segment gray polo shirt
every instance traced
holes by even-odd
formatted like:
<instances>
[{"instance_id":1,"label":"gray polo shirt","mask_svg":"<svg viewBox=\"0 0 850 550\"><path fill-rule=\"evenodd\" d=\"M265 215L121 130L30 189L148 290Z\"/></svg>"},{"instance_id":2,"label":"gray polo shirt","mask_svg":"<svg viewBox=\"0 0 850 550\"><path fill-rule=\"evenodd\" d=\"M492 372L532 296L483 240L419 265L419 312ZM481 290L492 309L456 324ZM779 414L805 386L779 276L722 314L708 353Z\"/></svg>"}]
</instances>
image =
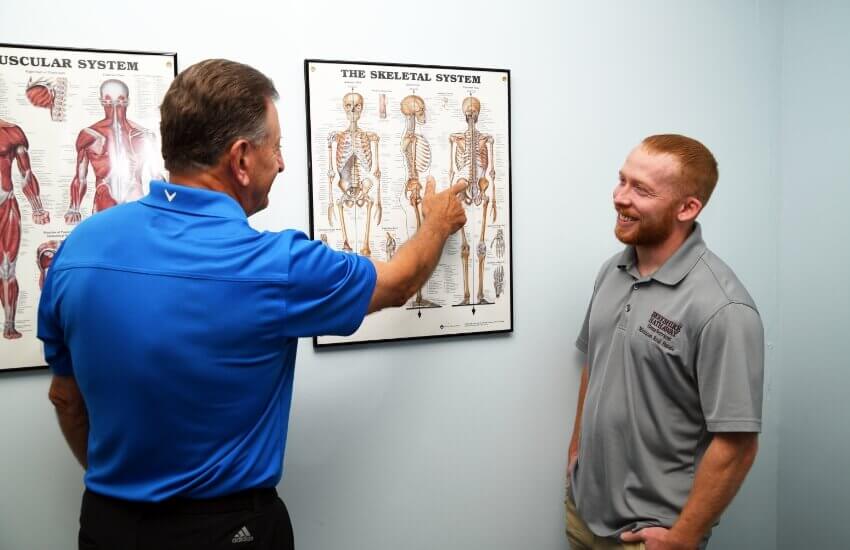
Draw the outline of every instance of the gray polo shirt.
<instances>
[{"instance_id":1,"label":"gray polo shirt","mask_svg":"<svg viewBox=\"0 0 850 550\"><path fill-rule=\"evenodd\" d=\"M582 416L578 465L571 476L571 490L580 515L598 536L614 536L628 530L650 526L672 526L687 500L697 466L714 432L760 432L761 420L764 346L762 321L751 297L730 268L705 247L699 224L680 248L654 275L643 277L638 273L633 246L607 260L597 277L588 311L576 345L587 354L589 381Z\"/></svg>"}]
</instances>

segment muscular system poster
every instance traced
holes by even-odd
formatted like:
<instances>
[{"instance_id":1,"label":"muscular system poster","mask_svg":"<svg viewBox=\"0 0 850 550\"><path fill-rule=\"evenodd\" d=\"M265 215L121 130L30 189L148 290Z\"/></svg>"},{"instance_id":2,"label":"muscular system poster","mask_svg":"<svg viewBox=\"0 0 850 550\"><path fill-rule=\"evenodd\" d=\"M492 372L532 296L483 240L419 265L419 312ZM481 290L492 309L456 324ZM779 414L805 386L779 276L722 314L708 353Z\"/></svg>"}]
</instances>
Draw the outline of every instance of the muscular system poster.
<instances>
[{"instance_id":1,"label":"muscular system poster","mask_svg":"<svg viewBox=\"0 0 850 550\"><path fill-rule=\"evenodd\" d=\"M112 206L134 200L145 194L151 178L163 176L159 137L159 104L176 72L176 55L0 45L0 299L2 303L3 331L0 340L0 371L44 365L42 347L36 336L37 309L41 286L55 251L80 220Z\"/></svg>"},{"instance_id":2,"label":"muscular system poster","mask_svg":"<svg viewBox=\"0 0 850 550\"><path fill-rule=\"evenodd\" d=\"M313 340L316 346L508 331L512 330L512 294L510 174L510 78L508 70L313 60L305 60L312 237L333 248L387 262L411 238L423 220L421 203L427 178L434 177L439 191L460 180L468 185L460 196L465 206L468 221L463 229L450 238L432 278L403 306L368 316L358 331L350 337L321 336Z\"/></svg>"}]
</instances>

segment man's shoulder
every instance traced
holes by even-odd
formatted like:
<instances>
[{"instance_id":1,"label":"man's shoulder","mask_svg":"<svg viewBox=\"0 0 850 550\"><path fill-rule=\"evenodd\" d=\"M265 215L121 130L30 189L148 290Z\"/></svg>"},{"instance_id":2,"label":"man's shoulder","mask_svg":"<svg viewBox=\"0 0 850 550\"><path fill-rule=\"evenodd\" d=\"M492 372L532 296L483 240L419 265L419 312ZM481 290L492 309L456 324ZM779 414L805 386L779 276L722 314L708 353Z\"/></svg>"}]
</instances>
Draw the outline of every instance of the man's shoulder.
<instances>
[{"instance_id":1,"label":"man's shoulder","mask_svg":"<svg viewBox=\"0 0 850 550\"><path fill-rule=\"evenodd\" d=\"M63 241L62 248L68 251L62 256L65 262L71 261L84 255L90 258L92 250L97 250L98 244L110 240L121 240L125 232L132 231L132 220L134 211L140 207L134 202L117 205L89 216L80 222ZM55 262L51 265L51 269L60 268L61 264Z\"/></svg>"},{"instance_id":2,"label":"man's shoulder","mask_svg":"<svg viewBox=\"0 0 850 550\"><path fill-rule=\"evenodd\" d=\"M605 272L610 271L615 268L622 263L624 254L624 250L619 250L604 261L601 266L600 272Z\"/></svg>"},{"instance_id":3,"label":"man's shoulder","mask_svg":"<svg viewBox=\"0 0 850 550\"><path fill-rule=\"evenodd\" d=\"M72 231L65 240L71 240L82 239L84 235L95 233L108 233L113 234L122 230L133 217L139 214L138 210L140 205L134 201L113 206L105 210L99 212L93 213L83 220Z\"/></svg>"},{"instance_id":4,"label":"man's shoulder","mask_svg":"<svg viewBox=\"0 0 850 550\"><path fill-rule=\"evenodd\" d=\"M605 260L601 265L598 271L595 282L595 288L609 275L620 272L619 266L624 262L624 251L620 250Z\"/></svg>"},{"instance_id":5,"label":"man's shoulder","mask_svg":"<svg viewBox=\"0 0 850 550\"><path fill-rule=\"evenodd\" d=\"M745 286L730 266L710 249L706 249L693 269L686 279L697 290L696 294L706 309L706 313L710 315L729 304L739 304L758 311L755 302Z\"/></svg>"}]
</instances>

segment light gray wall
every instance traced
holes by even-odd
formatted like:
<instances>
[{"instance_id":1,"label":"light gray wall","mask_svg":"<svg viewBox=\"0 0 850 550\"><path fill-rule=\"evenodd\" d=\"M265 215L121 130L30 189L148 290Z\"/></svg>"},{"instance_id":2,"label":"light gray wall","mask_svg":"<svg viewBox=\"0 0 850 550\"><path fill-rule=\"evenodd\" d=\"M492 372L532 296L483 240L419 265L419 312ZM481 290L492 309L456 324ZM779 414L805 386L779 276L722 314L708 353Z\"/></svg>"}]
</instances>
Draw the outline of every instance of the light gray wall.
<instances>
[{"instance_id":1,"label":"light gray wall","mask_svg":"<svg viewBox=\"0 0 850 550\"><path fill-rule=\"evenodd\" d=\"M785 5L782 83L781 182L780 271L781 321L779 350L782 355L778 530L781 549L808 548L838 549L848 547L845 521L850 507L850 439L847 425L850 413L847 391L850 386L850 343L846 320L850 305L850 215L850 62L850 3L838 0L813 3L789 1Z\"/></svg>"},{"instance_id":2,"label":"light gray wall","mask_svg":"<svg viewBox=\"0 0 850 550\"><path fill-rule=\"evenodd\" d=\"M614 220L610 197L617 171L630 148L647 134L672 131L695 135L713 149L721 164L721 183L703 219L707 243L734 267L760 305L771 342L778 329L779 188L777 159L781 6L759 0L571 2L433 1L416 10L409 4L378 2L206 3L150 2L117 4L96 0L83 5L35 0L4 4L0 32L4 42L138 50L177 50L180 68L207 57L225 56L252 64L273 77L281 92L280 110L287 170L276 182L270 208L252 221L259 228L307 227L306 152L302 60L307 57L511 68L512 72L514 277L516 331L512 336L396 344L316 354L305 340L301 346L282 493L292 513L299 549L566 549L562 518L564 461L573 418L581 358L572 347L599 264L619 248L611 233ZM82 475L64 446L45 397L49 376L42 372L0 375L0 548L73 549ZM766 549L776 547L778 407L774 389L776 357L769 351L762 454L744 489L716 533L717 548Z\"/></svg>"}]
</instances>

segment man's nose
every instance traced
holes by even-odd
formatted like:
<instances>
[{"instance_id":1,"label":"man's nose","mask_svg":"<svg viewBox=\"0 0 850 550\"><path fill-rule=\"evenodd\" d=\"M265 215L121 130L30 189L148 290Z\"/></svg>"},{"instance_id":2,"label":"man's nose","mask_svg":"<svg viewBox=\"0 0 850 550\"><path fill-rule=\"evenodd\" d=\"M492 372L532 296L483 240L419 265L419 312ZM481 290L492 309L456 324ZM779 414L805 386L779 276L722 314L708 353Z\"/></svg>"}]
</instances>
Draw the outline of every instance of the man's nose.
<instances>
[{"instance_id":1,"label":"man's nose","mask_svg":"<svg viewBox=\"0 0 850 550\"><path fill-rule=\"evenodd\" d=\"M618 184L613 191L613 199L616 204L622 204L628 202L628 193L624 185Z\"/></svg>"}]
</instances>

